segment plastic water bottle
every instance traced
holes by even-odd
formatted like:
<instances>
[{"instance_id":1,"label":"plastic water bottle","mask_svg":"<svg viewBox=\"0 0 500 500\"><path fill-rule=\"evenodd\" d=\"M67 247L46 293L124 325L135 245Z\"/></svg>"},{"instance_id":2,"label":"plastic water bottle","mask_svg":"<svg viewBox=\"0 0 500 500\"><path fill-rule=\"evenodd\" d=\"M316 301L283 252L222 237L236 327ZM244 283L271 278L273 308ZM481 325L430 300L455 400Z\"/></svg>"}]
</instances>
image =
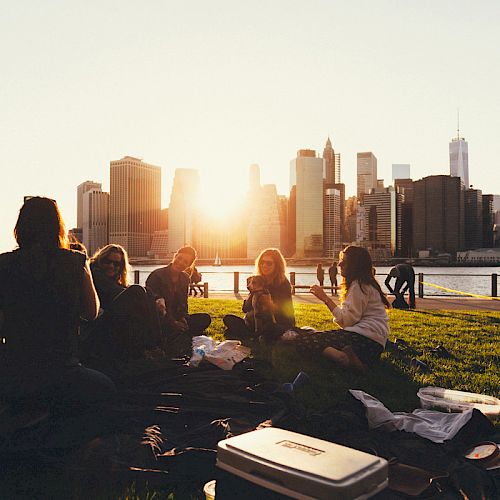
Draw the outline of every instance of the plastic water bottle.
<instances>
[{"instance_id":1,"label":"plastic water bottle","mask_svg":"<svg viewBox=\"0 0 500 500\"><path fill-rule=\"evenodd\" d=\"M205 351L204 346L199 346L201 347L196 347L193 351L192 357L190 358L189 365L195 367L197 367L200 363L205 355Z\"/></svg>"}]
</instances>

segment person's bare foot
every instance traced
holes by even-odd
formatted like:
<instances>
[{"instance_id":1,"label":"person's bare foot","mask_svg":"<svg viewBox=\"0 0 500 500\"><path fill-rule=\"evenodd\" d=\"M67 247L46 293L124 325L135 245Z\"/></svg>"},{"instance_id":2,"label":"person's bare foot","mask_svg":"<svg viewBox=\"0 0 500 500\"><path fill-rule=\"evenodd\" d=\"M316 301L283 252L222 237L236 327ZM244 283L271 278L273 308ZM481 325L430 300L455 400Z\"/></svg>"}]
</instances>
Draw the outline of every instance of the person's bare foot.
<instances>
[{"instance_id":1,"label":"person's bare foot","mask_svg":"<svg viewBox=\"0 0 500 500\"><path fill-rule=\"evenodd\" d=\"M347 346L342 349L343 353L347 355L348 361L347 368L359 373L363 374L367 372L367 367L359 358L352 348L352 346Z\"/></svg>"}]
</instances>

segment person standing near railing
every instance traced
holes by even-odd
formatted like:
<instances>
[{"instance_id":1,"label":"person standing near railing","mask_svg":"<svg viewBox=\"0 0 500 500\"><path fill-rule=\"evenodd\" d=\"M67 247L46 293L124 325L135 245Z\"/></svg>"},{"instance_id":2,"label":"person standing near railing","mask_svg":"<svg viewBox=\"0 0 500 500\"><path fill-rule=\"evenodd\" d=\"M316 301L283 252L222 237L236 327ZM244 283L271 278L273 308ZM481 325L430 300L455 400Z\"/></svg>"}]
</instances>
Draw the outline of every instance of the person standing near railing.
<instances>
[{"instance_id":1,"label":"person standing near railing","mask_svg":"<svg viewBox=\"0 0 500 500\"><path fill-rule=\"evenodd\" d=\"M324 285L324 281L325 273L321 263L318 263L316 271L317 278L319 285L319 286L323 287Z\"/></svg>"},{"instance_id":2,"label":"person standing near railing","mask_svg":"<svg viewBox=\"0 0 500 500\"><path fill-rule=\"evenodd\" d=\"M328 270L330 280L332 288L332 295L337 295L337 278L338 270L337 263L338 262L334 261Z\"/></svg>"}]
</instances>

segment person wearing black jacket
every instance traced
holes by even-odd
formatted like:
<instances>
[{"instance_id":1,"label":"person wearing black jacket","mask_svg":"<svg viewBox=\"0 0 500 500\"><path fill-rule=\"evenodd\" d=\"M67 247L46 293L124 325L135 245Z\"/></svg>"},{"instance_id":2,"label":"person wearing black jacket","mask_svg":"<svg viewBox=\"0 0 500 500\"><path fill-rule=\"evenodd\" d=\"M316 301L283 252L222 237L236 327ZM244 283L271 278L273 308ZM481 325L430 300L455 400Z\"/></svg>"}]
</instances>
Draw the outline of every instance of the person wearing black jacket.
<instances>
[{"instance_id":1,"label":"person wearing black jacket","mask_svg":"<svg viewBox=\"0 0 500 500\"><path fill-rule=\"evenodd\" d=\"M295 327L295 320L290 283L285 274L286 270L286 262L283 256L279 250L274 248L269 248L262 251L255 261L255 274L263 276L272 299L274 316L276 321L276 330L272 336L277 336L289 329ZM247 327L243 319L234 315L231 314L224 316L223 321L227 329L225 336L228 338L251 338L253 333ZM244 301L242 309L245 314L252 309L252 302L250 297Z\"/></svg>"},{"instance_id":2,"label":"person wearing black jacket","mask_svg":"<svg viewBox=\"0 0 500 500\"><path fill-rule=\"evenodd\" d=\"M414 289L415 279L415 272L413 268L410 264L402 263L395 266L390 270L385 280L385 284L389 291L395 295L395 299L393 303L393 307L398 308L407 308L408 305L410 309L415 309L415 293ZM409 293L409 303L407 304L404 298L404 294L407 289ZM396 278L394 288L391 287L390 282L392 278Z\"/></svg>"},{"instance_id":3,"label":"person wearing black jacket","mask_svg":"<svg viewBox=\"0 0 500 500\"><path fill-rule=\"evenodd\" d=\"M136 284L128 285L129 268L127 252L122 246L115 244L109 244L95 252L92 258L90 266L101 307L100 316L95 322L82 326L82 352L92 351L94 355L105 356L124 359L141 357L145 350L160 346L163 339L158 312L157 313L154 297L143 287Z\"/></svg>"},{"instance_id":4,"label":"person wearing black jacket","mask_svg":"<svg viewBox=\"0 0 500 500\"><path fill-rule=\"evenodd\" d=\"M162 318L162 326L167 335L172 337L181 334L187 333L191 336L199 335L211 324L211 316L206 313L188 314L188 299L190 279L190 275L187 271L194 265L196 257L196 250L190 246L184 246L175 253L171 263L164 267L157 269L150 274L146 281L146 287L155 297L158 310Z\"/></svg>"},{"instance_id":5,"label":"person wearing black jacket","mask_svg":"<svg viewBox=\"0 0 500 500\"><path fill-rule=\"evenodd\" d=\"M48 405L64 405L72 411L81 406L99 401L108 401L116 391L112 381L102 373L80 365L77 348L79 319L93 320L97 315L99 304L91 273L83 253L70 250L64 223L55 201L45 197L32 197L26 200L20 211L14 232L19 248L11 252L0 254L0 387L0 398L12 405L2 412L2 425L14 428L22 425L23 413L30 425L48 415ZM6 414L12 417L8 422Z\"/></svg>"}]
</instances>

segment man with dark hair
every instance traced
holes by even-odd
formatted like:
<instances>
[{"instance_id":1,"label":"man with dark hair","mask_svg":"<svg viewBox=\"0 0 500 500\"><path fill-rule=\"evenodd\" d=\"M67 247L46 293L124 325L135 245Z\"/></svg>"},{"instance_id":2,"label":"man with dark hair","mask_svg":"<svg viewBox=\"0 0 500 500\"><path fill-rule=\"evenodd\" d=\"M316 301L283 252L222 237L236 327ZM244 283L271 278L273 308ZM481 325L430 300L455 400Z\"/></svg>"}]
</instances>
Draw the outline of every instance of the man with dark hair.
<instances>
[{"instance_id":1,"label":"man with dark hair","mask_svg":"<svg viewBox=\"0 0 500 500\"><path fill-rule=\"evenodd\" d=\"M403 303L407 304L404 298L404 294L408 289L409 295L409 302L408 304L410 309L415 309L415 293L414 289L415 279L415 273L413 267L410 265L405 263L403 264L398 264L390 270L385 280L385 284L390 293L395 294L395 299L393 303L393 307L398 308L405 308ZM396 278L394 288L391 287L390 282L392 278Z\"/></svg>"}]
</instances>

